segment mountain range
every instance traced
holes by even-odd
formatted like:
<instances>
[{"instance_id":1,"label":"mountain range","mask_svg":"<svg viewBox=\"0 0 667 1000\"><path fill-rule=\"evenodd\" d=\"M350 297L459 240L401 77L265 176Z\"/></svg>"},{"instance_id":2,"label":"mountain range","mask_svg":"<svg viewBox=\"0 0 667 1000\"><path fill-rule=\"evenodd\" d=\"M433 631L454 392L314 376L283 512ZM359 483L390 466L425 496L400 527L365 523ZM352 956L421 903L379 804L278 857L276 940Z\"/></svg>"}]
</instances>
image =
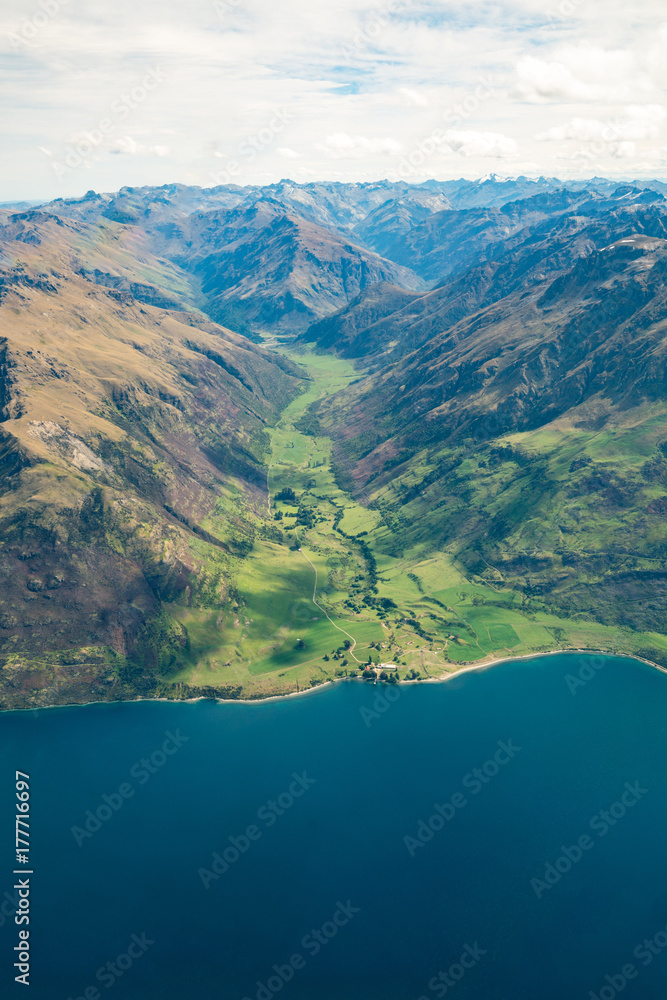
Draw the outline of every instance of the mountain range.
<instances>
[{"instance_id":1,"label":"mountain range","mask_svg":"<svg viewBox=\"0 0 667 1000\"><path fill-rule=\"evenodd\" d=\"M445 583L472 588L465 599L490 608L483 630L505 604L552 630L546 646L574 644L568 628L602 629L615 648L667 660L667 537L667 295L667 184L488 178L478 181L299 185L133 188L42 205L0 207L0 695L7 706L205 690L254 692L257 659L243 651L259 627L261 566L299 550L299 529L321 555L331 613L352 615L361 632L375 622L374 648L427 642L449 662L471 662L487 650ZM287 671L264 670L283 691L330 668L289 638ZM283 486L296 485L296 508L276 499L271 480L278 453ZM429 600L447 610L442 635L426 628ZM249 667L213 666L219 643ZM428 587L424 566L446 558L450 570ZM455 614L473 630L477 643L452 633ZM258 651L269 649L271 630L267 620Z\"/></svg>"}]
</instances>

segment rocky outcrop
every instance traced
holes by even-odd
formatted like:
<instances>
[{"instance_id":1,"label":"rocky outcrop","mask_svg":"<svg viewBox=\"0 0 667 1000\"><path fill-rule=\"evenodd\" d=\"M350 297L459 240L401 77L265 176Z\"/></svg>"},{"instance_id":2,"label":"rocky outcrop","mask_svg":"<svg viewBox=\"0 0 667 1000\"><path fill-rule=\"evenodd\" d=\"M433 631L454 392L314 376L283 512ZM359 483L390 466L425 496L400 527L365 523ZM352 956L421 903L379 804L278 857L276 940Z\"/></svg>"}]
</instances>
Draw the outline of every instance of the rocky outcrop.
<instances>
[{"instance_id":1,"label":"rocky outcrop","mask_svg":"<svg viewBox=\"0 0 667 1000\"><path fill-rule=\"evenodd\" d=\"M134 301L164 309L178 309L182 307L182 303L175 297L167 294L154 286L131 281L125 276L121 276L105 273L98 269L88 270L81 268L78 273L82 276L98 285L110 289L110 293L119 301L128 304Z\"/></svg>"},{"instance_id":2,"label":"rocky outcrop","mask_svg":"<svg viewBox=\"0 0 667 1000\"><path fill-rule=\"evenodd\" d=\"M8 354L7 340L4 338L0 340L0 422L6 421L10 417L9 410L9 406L11 398L11 388L10 365Z\"/></svg>"}]
</instances>

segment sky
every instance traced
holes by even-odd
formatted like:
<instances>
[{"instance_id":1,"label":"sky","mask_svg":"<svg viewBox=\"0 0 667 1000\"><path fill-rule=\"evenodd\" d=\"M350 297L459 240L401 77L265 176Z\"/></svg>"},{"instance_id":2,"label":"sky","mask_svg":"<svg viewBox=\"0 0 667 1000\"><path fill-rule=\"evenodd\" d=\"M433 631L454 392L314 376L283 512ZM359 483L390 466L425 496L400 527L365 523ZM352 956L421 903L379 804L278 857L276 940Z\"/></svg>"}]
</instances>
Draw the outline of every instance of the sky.
<instances>
[{"instance_id":1,"label":"sky","mask_svg":"<svg viewBox=\"0 0 667 1000\"><path fill-rule=\"evenodd\" d=\"M651 0L637 6L616 0L509 0L470 2L430 0L335 0L5 0L0 16L0 201L77 196L89 190L114 191L125 185L267 183L288 177L295 181L403 179L410 181L496 175L642 178L667 176L667 59L667 7Z\"/></svg>"}]
</instances>

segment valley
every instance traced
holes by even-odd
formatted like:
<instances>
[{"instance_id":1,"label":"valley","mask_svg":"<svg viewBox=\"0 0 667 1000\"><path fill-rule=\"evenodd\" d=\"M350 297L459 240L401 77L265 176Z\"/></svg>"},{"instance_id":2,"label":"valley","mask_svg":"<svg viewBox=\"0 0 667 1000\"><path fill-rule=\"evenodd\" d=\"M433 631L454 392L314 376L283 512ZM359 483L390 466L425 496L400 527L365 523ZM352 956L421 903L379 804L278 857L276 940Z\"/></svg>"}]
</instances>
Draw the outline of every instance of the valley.
<instances>
[{"instance_id":1,"label":"valley","mask_svg":"<svg viewBox=\"0 0 667 1000\"><path fill-rule=\"evenodd\" d=\"M0 700L5 709L141 698L262 698L301 691L363 672L390 682L444 677L473 664L564 649L606 650L667 664L667 296L667 203L662 184L619 186L601 179L571 184L519 178L510 181L273 185L262 188L129 188L0 214Z\"/></svg>"},{"instance_id":2,"label":"valley","mask_svg":"<svg viewBox=\"0 0 667 1000\"><path fill-rule=\"evenodd\" d=\"M582 613L566 616L554 612L544 601L503 585L503 579L470 578L456 555L457 543L441 549L436 544L433 497L425 498L408 525L395 499L406 480L367 496L364 506L336 482L331 438L299 430L312 403L320 404L359 379L359 373L345 360L283 346L278 349L308 373L309 389L290 403L271 432L272 445L269 469L270 521L238 573L238 604L224 615L171 605L168 612L186 627L191 643L188 665L171 680L176 687L233 690L243 698L264 697L304 690L338 678L360 676L366 663L380 674L383 663L396 664L400 680L443 678L468 665L562 649L583 649L667 656L667 639L660 634L607 626ZM560 447L569 454L572 444L564 434ZM313 603L314 567L317 571L317 605ZM345 644L346 635L357 642L351 651ZM294 498L280 499L285 490L293 492Z\"/></svg>"}]
</instances>

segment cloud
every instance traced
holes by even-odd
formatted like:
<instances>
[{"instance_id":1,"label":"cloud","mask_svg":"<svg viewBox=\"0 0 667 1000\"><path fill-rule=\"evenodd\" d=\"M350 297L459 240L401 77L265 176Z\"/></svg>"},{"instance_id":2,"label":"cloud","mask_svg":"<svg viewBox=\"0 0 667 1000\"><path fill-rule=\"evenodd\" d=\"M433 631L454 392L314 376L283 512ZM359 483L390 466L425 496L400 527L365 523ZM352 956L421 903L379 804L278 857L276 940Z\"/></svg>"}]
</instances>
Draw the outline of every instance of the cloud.
<instances>
[{"instance_id":1,"label":"cloud","mask_svg":"<svg viewBox=\"0 0 667 1000\"><path fill-rule=\"evenodd\" d=\"M163 145L155 145L151 146L136 142L131 136L120 136L107 142L103 148L108 152L114 155L143 156L167 157L170 152L170 147Z\"/></svg>"},{"instance_id":2,"label":"cloud","mask_svg":"<svg viewBox=\"0 0 667 1000\"><path fill-rule=\"evenodd\" d=\"M622 141L624 142L612 143L610 146L610 155L615 158L620 159L627 159L634 158L636 154L636 144L631 141Z\"/></svg>"},{"instance_id":3,"label":"cloud","mask_svg":"<svg viewBox=\"0 0 667 1000\"><path fill-rule=\"evenodd\" d=\"M465 157L479 157L506 158L514 156L518 153L518 147L515 140L499 133L458 130L450 129L445 134L443 142L453 151Z\"/></svg>"},{"instance_id":4,"label":"cloud","mask_svg":"<svg viewBox=\"0 0 667 1000\"><path fill-rule=\"evenodd\" d=\"M513 94L521 100L538 103L555 101L600 102L626 101L645 98L656 92L655 86L641 69L634 52L623 50L607 51L587 45L562 48L555 59L548 60L529 55L522 57L516 66L516 81Z\"/></svg>"},{"instance_id":5,"label":"cloud","mask_svg":"<svg viewBox=\"0 0 667 1000\"><path fill-rule=\"evenodd\" d=\"M277 149L277 153L281 156L290 159L296 159L300 158L300 154L292 149L283 147Z\"/></svg>"},{"instance_id":6,"label":"cloud","mask_svg":"<svg viewBox=\"0 0 667 1000\"><path fill-rule=\"evenodd\" d=\"M574 118L565 124L553 127L543 132L537 134L536 139L542 142L562 142L567 140L593 141L604 137L609 131L609 124L599 120L592 119Z\"/></svg>"},{"instance_id":7,"label":"cloud","mask_svg":"<svg viewBox=\"0 0 667 1000\"><path fill-rule=\"evenodd\" d=\"M598 163L601 157L607 156L617 160L631 159L636 157L637 151L636 143L629 141L622 142L598 143L592 143L588 146L579 147L570 152L560 154L559 159L586 161L590 163Z\"/></svg>"},{"instance_id":8,"label":"cloud","mask_svg":"<svg viewBox=\"0 0 667 1000\"><path fill-rule=\"evenodd\" d=\"M625 122L623 126L623 133L627 138L636 140L649 139L656 139L667 123L667 110L664 106L656 104L649 105L634 105L624 109Z\"/></svg>"},{"instance_id":9,"label":"cloud","mask_svg":"<svg viewBox=\"0 0 667 1000\"><path fill-rule=\"evenodd\" d=\"M403 149L402 144L391 138L373 139L362 136L351 136L343 131L327 136L325 141L317 147L331 156L338 158L359 159L368 154L387 156L395 156L401 153Z\"/></svg>"},{"instance_id":10,"label":"cloud","mask_svg":"<svg viewBox=\"0 0 667 1000\"><path fill-rule=\"evenodd\" d=\"M398 90L398 94L407 105L414 107L420 107L424 108L429 106L430 102L425 95L411 88L405 87L400 87Z\"/></svg>"},{"instance_id":11,"label":"cloud","mask_svg":"<svg viewBox=\"0 0 667 1000\"><path fill-rule=\"evenodd\" d=\"M624 109L620 114L606 121L597 119L575 118L564 124L553 127L537 134L536 139L541 142L575 140L592 142L601 139L610 142L617 139L633 140L656 139L667 122L667 110L661 105L650 105L642 106L634 105Z\"/></svg>"}]
</instances>

